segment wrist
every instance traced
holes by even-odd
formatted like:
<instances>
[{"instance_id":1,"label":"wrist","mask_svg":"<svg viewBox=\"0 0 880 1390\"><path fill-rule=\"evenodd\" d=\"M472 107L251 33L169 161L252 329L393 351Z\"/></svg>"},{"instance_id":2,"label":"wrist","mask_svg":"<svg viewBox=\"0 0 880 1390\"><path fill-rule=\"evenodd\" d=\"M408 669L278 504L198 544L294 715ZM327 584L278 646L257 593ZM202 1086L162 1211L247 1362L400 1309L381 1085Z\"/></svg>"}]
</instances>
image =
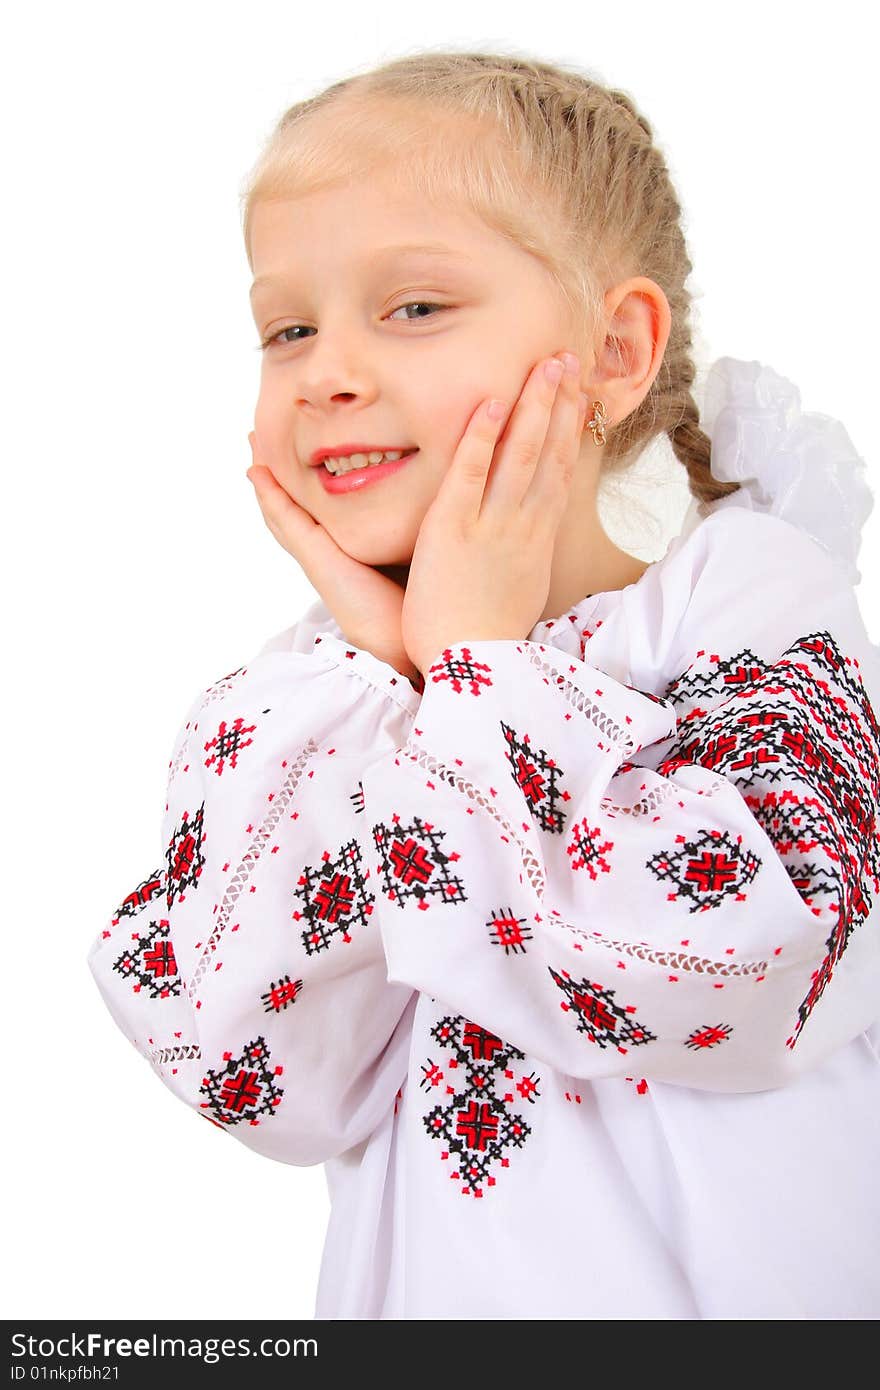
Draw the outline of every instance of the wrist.
<instances>
[{"instance_id":1,"label":"wrist","mask_svg":"<svg viewBox=\"0 0 880 1390\"><path fill-rule=\"evenodd\" d=\"M421 680L420 672L406 651L398 648L390 650L378 649L372 653L408 680L417 682Z\"/></svg>"}]
</instances>

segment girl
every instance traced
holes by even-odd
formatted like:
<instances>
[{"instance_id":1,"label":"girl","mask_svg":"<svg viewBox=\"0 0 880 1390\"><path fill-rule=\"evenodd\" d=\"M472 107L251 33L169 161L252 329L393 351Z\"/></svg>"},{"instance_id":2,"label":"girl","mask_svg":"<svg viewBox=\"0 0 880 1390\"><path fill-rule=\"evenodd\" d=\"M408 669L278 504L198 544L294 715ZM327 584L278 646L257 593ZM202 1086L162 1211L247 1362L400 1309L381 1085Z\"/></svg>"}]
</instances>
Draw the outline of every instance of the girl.
<instances>
[{"instance_id":1,"label":"girl","mask_svg":"<svg viewBox=\"0 0 880 1390\"><path fill-rule=\"evenodd\" d=\"M216 1127L282 1163L326 1165L332 1208L314 1315L319 1318L869 1318L880 1314L878 1201L878 841L880 666L854 597L859 530L873 502L844 429L826 417L801 415L796 389L760 363L720 359L709 374L703 424L696 404L680 207L648 124L625 95L558 66L494 55L428 52L338 83L283 116L246 188L244 225L263 366L249 473L269 529L304 569L322 601L195 700L172 749L160 862L126 893L89 957L110 1013L168 1087ZM687 471L692 509L662 558L648 565L612 543L597 515L599 476L623 470L662 433Z\"/></svg>"}]
</instances>

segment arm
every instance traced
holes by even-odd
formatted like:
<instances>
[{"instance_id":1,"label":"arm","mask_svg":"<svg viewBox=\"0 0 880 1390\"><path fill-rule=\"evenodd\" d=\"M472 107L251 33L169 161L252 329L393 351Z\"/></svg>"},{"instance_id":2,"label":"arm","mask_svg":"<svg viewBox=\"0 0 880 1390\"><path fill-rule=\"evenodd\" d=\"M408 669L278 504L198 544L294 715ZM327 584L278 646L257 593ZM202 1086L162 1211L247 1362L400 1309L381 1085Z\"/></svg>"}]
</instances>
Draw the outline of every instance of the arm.
<instances>
[{"instance_id":1,"label":"arm","mask_svg":"<svg viewBox=\"0 0 880 1390\"><path fill-rule=\"evenodd\" d=\"M874 902L880 883L875 817L880 791L878 729L869 692L880 692L877 655L867 638L852 590L823 551L784 522L741 515L714 527L716 554L700 553L708 532L682 551L653 590L646 584L645 639L665 648L659 664L672 674L656 694L633 688L587 661L529 641L479 641L450 648L426 674L424 695L410 738L394 760L368 770L364 782L383 894L381 924L391 978L426 992L563 1073L588 1078L632 1073L698 1088L748 1092L782 1084L864 1030L880 1014L880 946ZM746 554L750 583L740 582Z\"/></svg>"},{"instance_id":2,"label":"arm","mask_svg":"<svg viewBox=\"0 0 880 1390\"><path fill-rule=\"evenodd\" d=\"M368 682L345 668L342 644L316 645L313 655L271 650L212 686L195 702L175 741L162 826L162 851L141 883L128 892L89 953L89 965L111 1015L167 1086L198 1113L260 1153L293 1164L316 1164L362 1141L388 1110L406 1073L412 988L388 980L366 851L369 834L360 781L366 768L403 742L417 699L405 681L367 653L358 654L374 675Z\"/></svg>"}]
</instances>

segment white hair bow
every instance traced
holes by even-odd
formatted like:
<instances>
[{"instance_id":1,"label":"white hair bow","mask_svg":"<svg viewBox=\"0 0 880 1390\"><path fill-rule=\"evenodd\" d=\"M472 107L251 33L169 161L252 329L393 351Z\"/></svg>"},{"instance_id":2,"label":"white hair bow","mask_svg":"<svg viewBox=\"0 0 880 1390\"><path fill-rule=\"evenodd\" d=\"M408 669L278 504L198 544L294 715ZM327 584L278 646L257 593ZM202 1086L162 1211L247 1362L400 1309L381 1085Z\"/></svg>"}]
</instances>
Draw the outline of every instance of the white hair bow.
<instances>
[{"instance_id":1,"label":"white hair bow","mask_svg":"<svg viewBox=\"0 0 880 1390\"><path fill-rule=\"evenodd\" d=\"M802 412L799 391L793 383L760 362L723 357L713 363L706 381L701 426L712 440L710 471L717 480L739 482L740 490L713 503L692 503L683 529L689 529L712 511L733 505L769 512L799 527L832 554L843 567L851 584L857 585L862 577L856 565L864 524L874 505L874 496L865 476L865 465L840 421L823 414Z\"/></svg>"}]
</instances>

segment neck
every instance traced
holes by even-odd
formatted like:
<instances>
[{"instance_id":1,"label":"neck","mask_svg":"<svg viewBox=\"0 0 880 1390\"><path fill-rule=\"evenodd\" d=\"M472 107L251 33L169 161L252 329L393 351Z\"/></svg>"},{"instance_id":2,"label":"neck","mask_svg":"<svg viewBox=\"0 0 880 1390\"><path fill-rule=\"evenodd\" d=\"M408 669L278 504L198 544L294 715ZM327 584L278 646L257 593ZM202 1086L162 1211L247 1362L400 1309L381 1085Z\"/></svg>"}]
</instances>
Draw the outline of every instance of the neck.
<instances>
[{"instance_id":1,"label":"neck","mask_svg":"<svg viewBox=\"0 0 880 1390\"><path fill-rule=\"evenodd\" d=\"M539 621L546 621L560 616L589 595L620 590L638 581L651 563L640 560L615 544L604 529L599 516L596 495L597 476L583 467L576 477L567 508L556 534L548 595Z\"/></svg>"},{"instance_id":2,"label":"neck","mask_svg":"<svg viewBox=\"0 0 880 1390\"><path fill-rule=\"evenodd\" d=\"M620 590L638 581L649 566L649 562L642 561L618 547L605 535L605 547L595 549L586 556L574 556L574 563L554 565L547 599L539 621L546 621L560 616L590 595Z\"/></svg>"}]
</instances>

